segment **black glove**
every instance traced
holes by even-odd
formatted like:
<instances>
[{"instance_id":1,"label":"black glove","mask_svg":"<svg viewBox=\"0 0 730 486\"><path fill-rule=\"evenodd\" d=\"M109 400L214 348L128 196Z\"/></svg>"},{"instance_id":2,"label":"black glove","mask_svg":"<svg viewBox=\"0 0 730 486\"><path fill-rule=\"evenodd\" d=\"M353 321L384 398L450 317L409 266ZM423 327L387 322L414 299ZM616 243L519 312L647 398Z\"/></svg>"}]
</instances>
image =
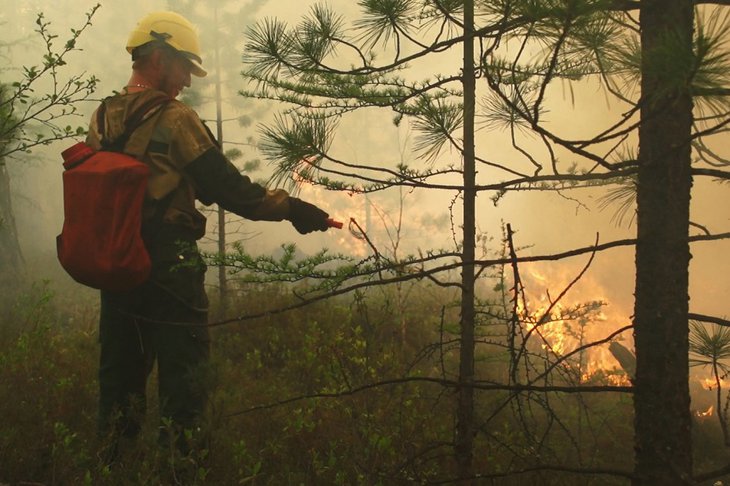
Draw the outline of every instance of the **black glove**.
<instances>
[{"instance_id":1,"label":"black glove","mask_svg":"<svg viewBox=\"0 0 730 486\"><path fill-rule=\"evenodd\" d=\"M289 219L297 231L301 234L306 234L315 231L326 231L329 227L327 220L329 214L313 205L297 198L289 197L290 208Z\"/></svg>"}]
</instances>

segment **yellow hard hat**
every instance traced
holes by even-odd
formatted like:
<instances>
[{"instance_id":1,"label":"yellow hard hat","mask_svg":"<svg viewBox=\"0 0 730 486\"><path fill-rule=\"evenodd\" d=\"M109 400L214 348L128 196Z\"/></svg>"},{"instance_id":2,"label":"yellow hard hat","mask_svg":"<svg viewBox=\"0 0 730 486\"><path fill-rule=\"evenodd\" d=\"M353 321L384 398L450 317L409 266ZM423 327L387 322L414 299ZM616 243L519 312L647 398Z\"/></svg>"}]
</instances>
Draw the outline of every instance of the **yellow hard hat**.
<instances>
[{"instance_id":1,"label":"yellow hard hat","mask_svg":"<svg viewBox=\"0 0 730 486\"><path fill-rule=\"evenodd\" d=\"M208 74L203 68L200 45L197 32L193 24L181 15L170 11L149 13L139 21L129 37L126 48L130 54L136 48L153 41L164 42L189 59L193 65L192 74L202 78Z\"/></svg>"}]
</instances>

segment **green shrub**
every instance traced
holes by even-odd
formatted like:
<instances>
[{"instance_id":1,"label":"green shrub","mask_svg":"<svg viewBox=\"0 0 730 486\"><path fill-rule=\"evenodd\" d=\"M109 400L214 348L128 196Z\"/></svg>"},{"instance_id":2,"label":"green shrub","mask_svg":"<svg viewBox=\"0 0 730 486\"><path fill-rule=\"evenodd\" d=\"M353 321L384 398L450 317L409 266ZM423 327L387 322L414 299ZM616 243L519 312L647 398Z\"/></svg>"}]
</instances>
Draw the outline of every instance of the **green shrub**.
<instances>
[{"instance_id":1,"label":"green shrub","mask_svg":"<svg viewBox=\"0 0 730 486\"><path fill-rule=\"evenodd\" d=\"M212 393L206 424L199 433L210 440L186 457L173 456L157 445L156 374L150 384L148 419L137 442L124 444L124 453L112 471L102 466L97 457L96 423L97 321L95 301L69 306L66 294L55 294L49 282L40 282L23 293L3 320L0 346L0 407L5 423L0 439L0 482L34 481L49 484L153 485L171 483L186 470L189 484L301 484L384 485L454 479L453 436L455 420L455 389L435 382L407 381L407 376L454 380L457 370L453 323L458 320L451 292L425 284L406 298L394 290L376 289L309 305L282 313L264 312L297 302L288 285L252 285L231 301L231 315L261 314L259 318L241 320L213 328ZM497 484L625 484L621 478L593 477L551 472L510 473L546 463L577 467L614 467L629 470L631 461L631 399L620 395L566 395L529 392L510 399L508 391L478 391L476 400L480 429L477 435L475 469L498 475ZM505 383L508 369L499 323L483 325L478 369L482 379Z\"/></svg>"}]
</instances>

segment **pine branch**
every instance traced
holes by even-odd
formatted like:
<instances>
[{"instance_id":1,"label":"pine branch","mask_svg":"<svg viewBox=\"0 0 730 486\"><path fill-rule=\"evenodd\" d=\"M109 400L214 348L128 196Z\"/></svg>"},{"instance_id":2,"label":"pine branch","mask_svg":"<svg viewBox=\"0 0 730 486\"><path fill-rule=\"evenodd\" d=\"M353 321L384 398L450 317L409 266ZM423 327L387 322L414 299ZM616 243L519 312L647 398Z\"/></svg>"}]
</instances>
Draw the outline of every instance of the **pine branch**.
<instances>
[{"instance_id":1,"label":"pine branch","mask_svg":"<svg viewBox=\"0 0 730 486\"><path fill-rule=\"evenodd\" d=\"M730 6L730 0L694 0L694 4L697 5L719 5ZM639 2L635 2L633 3L637 3Z\"/></svg>"},{"instance_id":2,"label":"pine branch","mask_svg":"<svg viewBox=\"0 0 730 486\"><path fill-rule=\"evenodd\" d=\"M693 96L730 96L730 88L708 88L696 87L691 90Z\"/></svg>"},{"instance_id":3,"label":"pine branch","mask_svg":"<svg viewBox=\"0 0 730 486\"><path fill-rule=\"evenodd\" d=\"M209 323L207 327L214 327L256 319L267 316L283 313L335 297L373 286L378 286L423 279L431 276L456 270L462 267L462 262L445 263L433 268L422 268L427 263L434 263L447 258L459 258L461 254L444 252L420 258L411 258L378 268L372 267L358 274L358 278L371 276L380 272L385 273L392 271L394 276L381 279L360 282L325 293L309 297L292 304L255 313L242 315ZM601 252L620 247L628 247L636 245L636 239L623 239L552 254L517 257L517 263L522 263L548 261L557 261L595 252ZM698 235L689 237L688 242L698 242L730 239L730 232L711 235ZM475 260L474 264L479 267L510 265L513 261L510 257L485 260ZM415 267L420 269L404 273L403 268ZM192 325L183 323L163 322L172 325Z\"/></svg>"},{"instance_id":4,"label":"pine branch","mask_svg":"<svg viewBox=\"0 0 730 486\"><path fill-rule=\"evenodd\" d=\"M714 316L709 316L701 314L693 313L689 313L688 316L689 319L703 322L711 323L726 327L730 327L730 320L725 319Z\"/></svg>"},{"instance_id":5,"label":"pine branch","mask_svg":"<svg viewBox=\"0 0 730 486\"><path fill-rule=\"evenodd\" d=\"M730 180L730 172L715 169L703 168L692 168L692 175L697 175L708 176L724 180Z\"/></svg>"}]
</instances>

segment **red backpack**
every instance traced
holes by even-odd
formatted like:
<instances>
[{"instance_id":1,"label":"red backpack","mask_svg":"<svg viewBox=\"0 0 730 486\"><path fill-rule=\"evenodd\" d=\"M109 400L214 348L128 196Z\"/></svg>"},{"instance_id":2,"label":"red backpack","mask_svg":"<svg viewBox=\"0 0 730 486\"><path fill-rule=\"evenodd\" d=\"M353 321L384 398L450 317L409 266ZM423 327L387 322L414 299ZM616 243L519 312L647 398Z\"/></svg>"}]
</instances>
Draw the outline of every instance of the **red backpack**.
<instances>
[{"instance_id":1,"label":"red backpack","mask_svg":"<svg viewBox=\"0 0 730 486\"><path fill-rule=\"evenodd\" d=\"M125 121L125 132L114 141L104 141L104 121L105 103L101 105L97 113L98 127L102 142L102 149L97 151L82 141L62 152L63 159L64 221L61 234L57 238L57 252L60 263L73 279L87 286L103 290L122 291L130 290L145 281L149 276L151 268L150 259L141 236L142 208L146 192L149 168L146 164L133 156L122 152L135 129L156 116L146 116L152 110L170 99L162 96L150 100L131 114ZM149 136L142 145L144 153L149 142Z\"/></svg>"}]
</instances>

